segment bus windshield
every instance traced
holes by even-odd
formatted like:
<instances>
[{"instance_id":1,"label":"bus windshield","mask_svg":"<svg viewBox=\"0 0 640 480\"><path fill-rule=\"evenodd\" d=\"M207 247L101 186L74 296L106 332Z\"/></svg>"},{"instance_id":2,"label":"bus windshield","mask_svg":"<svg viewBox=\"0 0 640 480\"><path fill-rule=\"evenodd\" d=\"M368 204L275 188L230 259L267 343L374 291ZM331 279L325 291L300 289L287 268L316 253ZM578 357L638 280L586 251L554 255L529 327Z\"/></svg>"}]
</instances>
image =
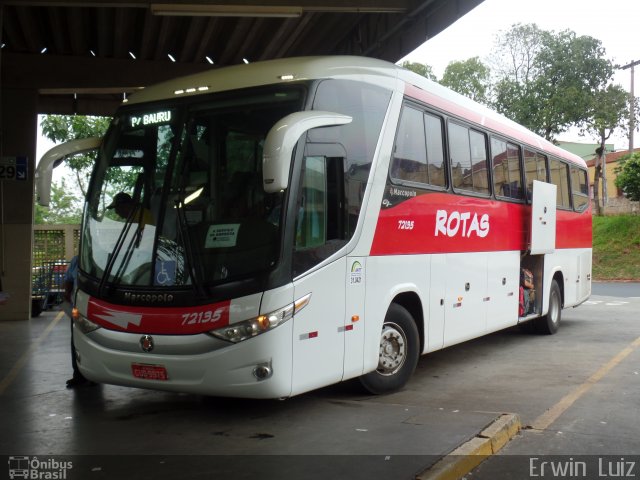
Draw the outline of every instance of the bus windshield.
<instances>
[{"instance_id":1,"label":"bus windshield","mask_svg":"<svg viewBox=\"0 0 640 480\"><path fill-rule=\"evenodd\" d=\"M181 102L126 109L116 116L106 137L94 171L85 209L82 236L81 270L105 283L127 286L174 288L190 286L197 289L252 276L271 269L278 259L283 193L266 194L262 186L262 148L267 133L276 121L288 114L303 109L304 89L294 86L254 89L233 94L215 95L190 103L188 97Z\"/></svg>"}]
</instances>

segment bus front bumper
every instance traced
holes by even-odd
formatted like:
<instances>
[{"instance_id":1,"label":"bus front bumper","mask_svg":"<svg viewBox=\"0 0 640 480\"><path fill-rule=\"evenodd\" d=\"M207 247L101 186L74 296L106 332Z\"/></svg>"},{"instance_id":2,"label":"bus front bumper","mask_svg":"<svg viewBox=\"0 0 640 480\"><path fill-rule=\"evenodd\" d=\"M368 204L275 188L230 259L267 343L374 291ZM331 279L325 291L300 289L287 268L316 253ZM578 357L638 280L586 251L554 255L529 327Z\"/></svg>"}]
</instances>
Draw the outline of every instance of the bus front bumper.
<instances>
[{"instance_id":1,"label":"bus front bumper","mask_svg":"<svg viewBox=\"0 0 640 480\"><path fill-rule=\"evenodd\" d=\"M253 398L281 398L290 396L292 372L292 322L287 322L273 330L236 344L224 342L223 346L212 344L208 351L203 351L203 346L212 340L207 334L183 336L154 335L153 339L159 347L148 353L142 350L142 335L99 329L84 335L74 324L74 341L79 369L84 376L94 382L141 388L218 396Z\"/></svg>"}]
</instances>

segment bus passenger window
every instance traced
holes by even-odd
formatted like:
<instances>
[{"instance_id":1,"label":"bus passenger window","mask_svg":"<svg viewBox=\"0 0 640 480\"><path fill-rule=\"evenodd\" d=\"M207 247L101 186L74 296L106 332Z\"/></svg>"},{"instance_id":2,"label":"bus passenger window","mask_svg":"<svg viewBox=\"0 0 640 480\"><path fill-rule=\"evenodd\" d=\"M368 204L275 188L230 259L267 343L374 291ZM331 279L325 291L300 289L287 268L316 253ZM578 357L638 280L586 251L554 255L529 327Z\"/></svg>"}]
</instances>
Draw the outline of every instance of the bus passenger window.
<instances>
[{"instance_id":1,"label":"bus passenger window","mask_svg":"<svg viewBox=\"0 0 640 480\"><path fill-rule=\"evenodd\" d=\"M444 163L442 129L442 124L440 118L409 107L405 107L400 120L394 149L394 153L390 169L391 179L431 185L439 187L446 187L446 176L444 170Z\"/></svg>"},{"instance_id":2,"label":"bus passenger window","mask_svg":"<svg viewBox=\"0 0 640 480\"><path fill-rule=\"evenodd\" d=\"M489 195L489 190L486 143L484 134L450 122L448 127L450 156L453 184L454 188Z\"/></svg>"},{"instance_id":3,"label":"bus passenger window","mask_svg":"<svg viewBox=\"0 0 640 480\"><path fill-rule=\"evenodd\" d=\"M522 199L523 195L521 181L520 156L520 151L518 146L496 138L491 138L491 147L493 167L493 173L494 189L497 196L515 199Z\"/></svg>"},{"instance_id":4,"label":"bus passenger window","mask_svg":"<svg viewBox=\"0 0 640 480\"><path fill-rule=\"evenodd\" d=\"M576 167L571 167L571 181L573 201L574 207L576 211L583 211L589 206L589 196L587 172Z\"/></svg>"},{"instance_id":5,"label":"bus passenger window","mask_svg":"<svg viewBox=\"0 0 640 480\"><path fill-rule=\"evenodd\" d=\"M404 107L399 124L393 158L390 173L392 178L407 181L426 184L428 180L427 153L426 149L425 128L423 122L423 113L413 108Z\"/></svg>"},{"instance_id":6,"label":"bus passenger window","mask_svg":"<svg viewBox=\"0 0 640 480\"><path fill-rule=\"evenodd\" d=\"M551 159L550 162L550 172L551 182L557 186L557 207L562 208L571 208L569 189L568 166L559 160Z\"/></svg>"},{"instance_id":7,"label":"bus passenger window","mask_svg":"<svg viewBox=\"0 0 640 480\"><path fill-rule=\"evenodd\" d=\"M527 198L530 201L531 197L533 185L533 180L536 180L544 182L548 182L546 156L540 154L527 149L524 149L524 161Z\"/></svg>"},{"instance_id":8,"label":"bus passenger window","mask_svg":"<svg viewBox=\"0 0 640 480\"><path fill-rule=\"evenodd\" d=\"M432 185L446 188L447 184L444 159L443 144L443 133L442 120L438 117L429 114L425 114L425 123L427 146L427 153L429 184Z\"/></svg>"}]
</instances>

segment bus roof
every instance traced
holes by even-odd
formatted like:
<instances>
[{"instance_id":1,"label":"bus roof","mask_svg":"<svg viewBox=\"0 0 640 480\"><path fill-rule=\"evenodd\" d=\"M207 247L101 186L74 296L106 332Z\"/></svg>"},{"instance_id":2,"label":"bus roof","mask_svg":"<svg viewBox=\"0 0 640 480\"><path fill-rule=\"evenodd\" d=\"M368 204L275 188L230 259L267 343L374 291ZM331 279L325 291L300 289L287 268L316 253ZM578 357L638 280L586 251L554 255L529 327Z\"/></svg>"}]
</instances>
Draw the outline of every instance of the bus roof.
<instances>
[{"instance_id":1,"label":"bus roof","mask_svg":"<svg viewBox=\"0 0 640 480\"><path fill-rule=\"evenodd\" d=\"M130 96L127 104L133 104L251 87L313 79L342 77L362 80L402 92L407 96L432 106L446 113L451 114L538 149L557 156L586 168L585 160L562 149L522 126L498 113L431 80L389 62L366 57L348 56L316 56L279 59L212 69L208 71L164 82L143 89Z\"/></svg>"},{"instance_id":2,"label":"bus roof","mask_svg":"<svg viewBox=\"0 0 640 480\"><path fill-rule=\"evenodd\" d=\"M128 103L135 103L174 98L179 95L193 95L281 83L286 83L304 80L337 77L359 77L374 76L378 84L391 82L392 88L396 87L399 67L391 63L366 57L346 56L320 56L316 57L302 57L279 59L212 69L208 71L179 78L158 84L141 90L131 95Z\"/></svg>"}]
</instances>

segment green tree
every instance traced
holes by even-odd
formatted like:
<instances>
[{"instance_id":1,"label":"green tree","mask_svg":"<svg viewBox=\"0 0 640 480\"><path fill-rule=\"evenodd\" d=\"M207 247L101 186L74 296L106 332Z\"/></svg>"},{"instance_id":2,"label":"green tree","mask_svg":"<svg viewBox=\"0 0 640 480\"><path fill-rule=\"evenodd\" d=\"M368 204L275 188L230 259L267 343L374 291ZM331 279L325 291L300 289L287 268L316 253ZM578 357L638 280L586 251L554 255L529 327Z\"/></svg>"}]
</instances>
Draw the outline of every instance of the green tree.
<instances>
[{"instance_id":1,"label":"green tree","mask_svg":"<svg viewBox=\"0 0 640 480\"><path fill-rule=\"evenodd\" d=\"M493 51L490 58L490 67L499 79L522 85L529 85L538 75L538 69L535 60L542 47L549 32L542 30L535 24L514 24L509 31L499 33L496 39Z\"/></svg>"},{"instance_id":2,"label":"green tree","mask_svg":"<svg viewBox=\"0 0 640 480\"><path fill-rule=\"evenodd\" d=\"M52 184L50 204L48 208L36 204L34 215L34 223L39 224L78 224L81 222L82 210L82 202L72 191L63 178L59 184L55 183Z\"/></svg>"},{"instance_id":3,"label":"green tree","mask_svg":"<svg viewBox=\"0 0 640 480\"><path fill-rule=\"evenodd\" d=\"M620 166L615 170L617 175L615 182L616 186L622 190L627 198L633 201L640 201L640 153L634 153L633 155L627 156L620 161Z\"/></svg>"},{"instance_id":4,"label":"green tree","mask_svg":"<svg viewBox=\"0 0 640 480\"><path fill-rule=\"evenodd\" d=\"M516 25L499 40L496 45L514 44L512 48L502 55L502 66L512 65L509 71L502 70L504 75L496 84L494 108L551 141L570 127L583 124L588 117L595 93L605 88L613 73L613 63L605 57L605 51L599 40L589 36L577 36L574 31L566 30L558 33L543 31L534 25Z\"/></svg>"},{"instance_id":5,"label":"green tree","mask_svg":"<svg viewBox=\"0 0 640 480\"><path fill-rule=\"evenodd\" d=\"M54 115L46 115L41 122L42 131L45 137L56 143L61 143L71 140L92 137L102 137L105 133L109 125L111 119L109 117ZM95 152L83 155L77 155L68 159L65 164L73 173L77 186L77 191L79 191L83 198L86 196L88 181L95 159Z\"/></svg>"},{"instance_id":6,"label":"green tree","mask_svg":"<svg viewBox=\"0 0 640 480\"><path fill-rule=\"evenodd\" d=\"M433 72L432 67L426 64L417 63L406 61L400 65L404 68L412 71L433 81L438 81L435 75Z\"/></svg>"},{"instance_id":7,"label":"green tree","mask_svg":"<svg viewBox=\"0 0 640 480\"><path fill-rule=\"evenodd\" d=\"M490 69L480 61L479 57L473 57L463 61L450 62L446 68L440 83L449 88L480 103L487 104L490 85Z\"/></svg>"},{"instance_id":8,"label":"green tree","mask_svg":"<svg viewBox=\"0 0 640 480\"><path fill-rule=\"evenodd\" d=\"M616 130L625 128L627 119L628 108L627 106L628 94L623 88L617 85L610 85L595 92L587 117L582 127L582 131L597 137L600 145L596 151L596 157L594 173L594 201L598 215L603 215L607 194L606 188L605 143ZM602 188L602 197L600 193L600 184ZM599 198L604 200L602 206Z\"/></svg>"}]
</instances>

